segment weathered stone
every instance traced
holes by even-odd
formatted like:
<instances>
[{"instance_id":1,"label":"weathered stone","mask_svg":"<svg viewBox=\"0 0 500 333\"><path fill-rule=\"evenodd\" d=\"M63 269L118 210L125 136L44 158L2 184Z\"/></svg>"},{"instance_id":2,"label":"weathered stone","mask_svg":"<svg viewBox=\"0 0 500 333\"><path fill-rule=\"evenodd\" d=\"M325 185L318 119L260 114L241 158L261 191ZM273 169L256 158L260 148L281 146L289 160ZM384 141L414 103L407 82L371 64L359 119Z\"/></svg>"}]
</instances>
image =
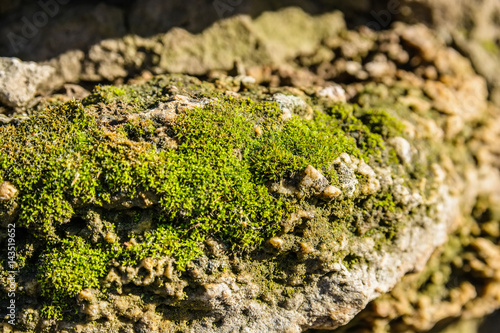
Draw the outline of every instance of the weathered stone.
<instances>
[{"instance_id":1,"label":"weathered stone","mask_svg":"<svg viewBox=\"0 0 500 333\"><path fill-rule=\"evenodd\" d=\"M16 58L0 58L0 101L6 105L12 107L22 107L29 103L36 95L40 86L46 83L54 71L53 67L40 65L32 62L23 62Z\"/></svg>"}]
</instances>

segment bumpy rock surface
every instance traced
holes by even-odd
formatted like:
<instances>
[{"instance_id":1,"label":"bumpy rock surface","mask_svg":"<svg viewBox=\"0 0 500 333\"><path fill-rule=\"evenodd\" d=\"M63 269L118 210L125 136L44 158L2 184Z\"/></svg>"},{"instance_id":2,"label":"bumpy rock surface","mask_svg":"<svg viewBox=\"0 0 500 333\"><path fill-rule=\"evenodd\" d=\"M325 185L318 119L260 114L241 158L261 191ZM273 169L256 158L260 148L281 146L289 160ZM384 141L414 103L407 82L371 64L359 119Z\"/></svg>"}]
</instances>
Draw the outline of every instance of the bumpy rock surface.
<instances>
[{"instance_id":1,"label":"bumpy rock surface","mask_svg":"<svg viewBox=\"0 0 500 333\"><path fill-rule=\"evenodd\" d=\"M54 68L44 65L40 65L33 62L23 62L16 58L0 58L0 101L6 105L12 107L20 107L24 106L32 100L38 91L39 87L47 83L47 81L54 72Z\"/></svg>"},{"instance_id":2,"label":"bumpy rock surface","mask_svg":"<svg viewBox=\"0 0 500 333\"><path fill-rule=\"evenodd\" d=\"M315 20L298 10L264 15L255 22L246 17L230 19L196 36L179 30L150 39L130 37L102 42L86 53L54 59L61 81L119 79L146 69L158 73L180 70L208 76L210 82L179 76L152 77L148 70L125 87L100 87L81 102L67 102L75 91L50 97L28 112L32 118L8 118L0 129L0 218L3 224L16 223L25 235L20 239L17 284L19 329L79 332L119 331L160 332L182 331L205 332L298 332L308 329L333 329L347 323L375 298L393 289L361 311L357 328L371 331L424 330L459 315L477 319L498 307L498 260L499 112L489 101L486 80L477 75L470 62L424 27L399 24L378 34L367 29L347 30L339 14L327 14ZM292 19L301 23L300 36L309 42L288 43L286 34L266 40L270 22L283 24L285 34ZM243 49L201 52L218 35L213 29L223 29L226 40L248 41ZM2 270L0 280L6 296L10 283L8 271ZM7 234L0 234L1 248L6 248ZM187 52L191 67L180 61ZM168 41L190 39L189 45Z\"/></svg>"}]
</instances>

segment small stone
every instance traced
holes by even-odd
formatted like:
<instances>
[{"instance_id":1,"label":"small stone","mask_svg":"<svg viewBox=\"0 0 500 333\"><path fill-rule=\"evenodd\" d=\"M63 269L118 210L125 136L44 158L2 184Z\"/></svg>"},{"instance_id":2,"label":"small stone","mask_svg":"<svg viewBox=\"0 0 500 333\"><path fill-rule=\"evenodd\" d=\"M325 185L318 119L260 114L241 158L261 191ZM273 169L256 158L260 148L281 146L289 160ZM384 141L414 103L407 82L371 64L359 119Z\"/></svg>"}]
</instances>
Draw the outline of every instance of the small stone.
<instances>
[{"instance_id":1,"label":"small stone","mask_svg":"<svg viewBox=\"0 0 500 333\"><path fill-rule=\"evenodd\" d=\"M150 271L154 269L156 263L154 259L150 257L145 257L141 262L140 266L144 268L148 271Z\"/></svg>"},{"instance_id":2,"label":"small stone","mask_svg":"<svg viewBox=\"0 0 500 333\"><path fill-rule=\"evenodd\" d=\"M244 87L250 87L256 84L256 79L250 76L242 75L243 76L238 76L237 78L241 83Z\"/></svg>"},{"instance_id":3,"label":"small stone","mask_svg":"<svg viewBox=\"0 0 500 333\"><path fill-rule=\"evenodd\" d=\"M282 247L284 242L283 239L282 239L278 237L274 237L268 240L269 244L275 248L278 249Z\"/></svg>"},{"instance_id":4,"label":"small stone","mask_svg":"<svg viewBox=\"0 0 500 333\"><path fill-rule=\"evenodd\" d=\"M261 127L259 126L255 126L254 129L256 136L259 137L263 134L263 131Z\"/></svg>"},{"instance_id":5,"label":"small stone","mask_svg":"<svg viewBox=\"0 0 500 333\"><path fill-rule=\"evenodd\" d=\"M387 58L383 55L379 55L375 60L370 62L365 65L365 68L371 77L376 78L380 78L390 76L388 77L394 76L396 72L396 66L392 63L387 61Z\"/></svg>"},{"instance_id":6,"label":"small stone","mask_svg":"<svg viewBox=\"0 0 500 333\"><path fill-rule=\"evenodd\" d=\"M33 62L23 62L16 58L0 58L0 102L12 107L22 107L29 103L35 96L40 86L47 83L48 80L55 71L54 67L43 65L39 65Z\"/></svg>"},{"instance_id":7,"label":"small stone","mask_svg":"<svg viewBox=\"0 0 500 333\"><path fill-rule=\"evenodd\" d=\"M320 172L310 165L308 165L305 170L305 174L313 180L317 180L321 178L322 176Z\"/></svg>"},{"instance_id":8,"label":"small stone","mask_svg":"<svg viewBox=\"0 0 500 333\"><path fill-rule=\"evenodd\" d=\"M273 95L272 100L278 103L279 106L283 113L282 118L284 120L290 119L294 115L305 116L311 113L312 109L308 104L299 97L295 96L291 96L280 93Z\"/></svg>"},{"instance_id":9,"label":"small stone","mask_svg":"<svg viewBox=\"0 0 500 333\"><path fill-rule=\"evenodd\" d=\"M355 174L354 175L354 170L344 163L340 162L336 169L338 175L338 179L341 185L344 192L348 197L352 197L356 190L356 186L358 185L358 181Z\"/></svg>"},{"instance_id":10,"label":"small stone","mask_svg":"<svg viewBox=\"0 0 500 333\"><path fill-rule=\"evenodd\" d=\"M362 162L359 163L357 171L360 175L372 178L376 177L376 175L372 168L369 165L362 161Z\"/></svg>"},{"instance_id":11,"label":"small stone","mask_svg":"<svg viewBox=\"0 0 500 333\"><path fill-rule=\"evenodd\" d=\"M106 233L105 237L105 241L111 244L116 242L116 235L113 233L111 232L107 232L109 233Z\"/></svg>"},{"instance_id":12,"label":"small stone","mask_svg":"<svg viewBox=\"0 0 500 333\"><path fill-rule=\"evenodd\" d=\"M101 311L99 304L89 304L89 305L85 307L83 312L88 315L89 319L94 320L96 320L100 318L101 316Z\"/></svg>"},{"instance_id":13,"label":"small stone","mask_svg":"<svg viewBox=\"0 0 500 333\"><path fill-rule=\"evenodd\" d=\"M340 196L342 193L342 191L338 188L334 186L330 185L326 187L323 192L322 195L327 198L334 198Z\"/></svg>"},{"instance_id":14,"label":"small stone","mask_svg":"<svg viewBox=\"0 0 500 333\"><path fill-rule=\"evenodd\" d=\"M337 102L341 102L345 103L347 101L346 92L340 85L336 84L324 88L318 92L318 96L321 97L326 98L332 101Z\"/></svg>"},{"instance_id":15,"label":"small stone","mask_svg":"<svg viewBox=\"0 0 500 333\"><path fill-rule=\"evenodd\" d=\"M96 302L98 300L92 291L93 290L87 289L82 289L76 298L80 301L86 301L92 303Z\"/></svg>"},{"instance_id":16,"label":"small stone","mask_svg":"<svg viewBox=\"0 0 500 333\"><path fill-rule=\"evenodd\" d=\"M299 191L298 192L297 188L289 184L288 184L283 180L282 180L278 183L274 183L270 185L269 190L272 192L278 193L287 196L292 196L297 195Z\"/></svg>"},{"instance_id":17,"label":"small stone","mask_svg":"<svg viewBox=\"0 0 500 333\"><path fill-rule=\"evenodd\" d=\"M307 243L303 242L300 243L301 252L304 254L309 254L313 252L314 252L314 247L313 247Z\"/></svg>"},{"instance_id":18,"label":"small stone","mask_svg":"<svg viewBox=\"0 0 500 333\"><path fill-rule=\"evenodd\" d=\"M228 298L230 297L232 293L229 287L226 283L209 283L204 286L205 288L205 294L208 299L218 298L219 297Z\"/></svg>"},{"instance_id":19,"label":"small stone","mask_svg":"<svg viewBox=\"0 0 500 333\"><path fill-rule=\"evenodd\" d=\"M370 178L368 182L365 184L363 186L361 190L362 194L366 195L370 195L374 194L379 191L380 187L380 183L377 179L371 178Z\"/></svg>"},{"instance_id":20,"label":"small stone","mask_svg":"<svg viewBox=\"0 0 500 333\"><path fill-rule=\"evenodd\" d=\"M288 109L283 109L283 113L281 117L282 120L288 120L292 118L292 114L290 110Z\"/></svg>"},{"instance_id":21,"label":"small stone","mask_svg":"<svg viewBox=\"0 0 500 333\"><path fill-rule=\"evenodd\" d=\"M316 169L309 164L304 171L305 175L300 183L300 189L306 190L313 187L316 191L320 192L324 190L327 185L328 187L328 181L324 175Z\"/></svg>"},{"instance_id":22,"label":"small stone","mask_svg":"<svg viewBox=\"0 0 500 333\"><path fill-rule=\"evenodd\" d=\"M350 165L352 162L351 158L347 153L343 153L340 155L340 159L344 161L347 165Z\"/></svg>"},{"instance_id":23,"label":"small stone","mask_svg":"<svg viewBox=\"0 0 500 333\"><path fill-rule=\"evenodd\" d=\"M362 67L362 66L359 62L351 61L347 61L346 64L345 68L347 73L354 76L359 72L361 71Z\"/></svg>"},{"instance_id":24,"label":"small stone","mask_svg":"<svg viewBox=\"0 0 500 333\"><path fill-rule=\"evenodd\" d=\"M15 197L15 196L18 192L18 191L10 182L6 181L4 181L0 186L0 201L6 201L10 200Z\"/></svg>"},{"instance_id":25,"label":"small stone","mask_svg":"<svg viewBox=\"0 0 500 333\"><path fill-rule=\"evenodd\" d=\"M410 144L407 140L401 137L395 137L388 140L388 143L395 149L397 154L400 159L404 164L408 164L411 163L412 157L411 145Z\"/></svg>"}]
</instances>

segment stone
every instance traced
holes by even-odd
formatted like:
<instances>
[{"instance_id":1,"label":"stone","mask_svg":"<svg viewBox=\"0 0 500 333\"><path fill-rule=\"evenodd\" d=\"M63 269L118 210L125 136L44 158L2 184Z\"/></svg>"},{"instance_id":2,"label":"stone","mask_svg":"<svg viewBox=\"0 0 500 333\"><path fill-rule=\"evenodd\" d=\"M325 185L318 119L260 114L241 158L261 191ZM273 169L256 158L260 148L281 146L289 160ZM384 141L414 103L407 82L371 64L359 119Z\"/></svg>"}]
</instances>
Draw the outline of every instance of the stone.
<instances>
[{"instance_id":1,"label":"stone","mask_svg":"<svg viewBox=\"0 0 500 333\"><path fill-rule=\"evenodd\" d=\"M282 120L286 120L290 119L294 115L300 115L304 116L312 111L310 107L298 96L287 95L280 93L272 96L272 100L278 103L278 104L283 112Z\"/></svg>"},{"instance_id":2,"label":"stone","mask_svg":"<svg viewBox=\"0 0 500 333\"><path fill-rule=\"evenodd\" d=\"M301 181L299 185L300 189L304 191L307 191L312 188L314 190L318 192L322 192L328 185L328 181L324 175L312 166L308 165L304 171L304 176Z\"/></svg>"},{"instance_id":3,"label":"stone","mask_svg":"<svg viewBox=\"0 0 500 333\"><path fill-rule=\"evenodd\" d=\"M14 197L18 192L18 191L10 182L6 181L5 181L0 184L0 201L8 201L14 198Z\"/></svg>"},{"instance_id":4,"label":"stone","mask_svg":"<svg viewBox=\"0 0 500 333\"><path fill-rule=\"evenodd\" d=\"M346 94L345 90L339 85L331 85L322 89L318 92L318 96L320 97L327 98L333 101L338 102L343 102L345 103L347 101Z\"/></svg>"},{"instance_id":5,"label":"stone","mask_svg":"<svg viewBox=\"0 0 500 333\"><path fill-rule=\"evenodd\" d=\"M340 196L342 193L342 191L338 188L334 186L330 185L323 190L322 195L327 198L334 198Z\"/></svg>"},{"instance_id":6,"label":"stone","mask_svg":"<svg viewBox=\"0 0 500 333\"><path fill-rule=\"evenodd\" d=\"M396 138L392 138L387 142L394 147L398 156L404 164L405 163L410 163L412 160L412 149L410 143L405 139L401 137L394 137Z\"/></svg>"},{"instance_id":7,"label":"stone","mask_svg":"<svg viewBox=\"0 0 500 333\"><path fill-rule=\"evenodd\" d=\"M342 162L336 165L336 170L338 175L338 179L344 191L348 197L354 196L358 183L359 183L354 173L354 169L350 167L346 164Z\"/></svg>"},{"instance_id":8,"label":"stone","mask_svg":"<svg viewBox=\"0 0 500 333\"><path fill-rule=\"evenodd\" d=\"M26 106L39 92L39 87L47 82L55 70L49 66L37 64L33 62L23 62L16 58L0 58L0 102L10 107L16 108Z\"/></svg>"}]
</instances>

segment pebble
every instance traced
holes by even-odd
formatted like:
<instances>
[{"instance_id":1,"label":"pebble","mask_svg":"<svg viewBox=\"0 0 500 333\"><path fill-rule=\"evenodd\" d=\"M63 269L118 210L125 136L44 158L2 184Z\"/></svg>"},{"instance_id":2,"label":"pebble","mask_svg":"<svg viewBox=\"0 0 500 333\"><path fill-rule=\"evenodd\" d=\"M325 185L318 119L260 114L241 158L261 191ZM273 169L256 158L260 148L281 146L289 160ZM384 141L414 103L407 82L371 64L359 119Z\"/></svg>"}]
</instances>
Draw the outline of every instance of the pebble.
<instances>
[{"instance_id":1,"label":"pebble","mask_svg":"<svg viewBox=\"0 0 500 333\"><path fill-rule=\"evenodd\" d=\"M322 173L313 167L313 166L309 165L305 168L305 175L300 183L300 187L303 189L313 188L318 191L322 191L327 185L328 187L328 181L325 176L321 174Z\"/></svg>"},{"instance_id":2,"label":"pebble","mask_svg":"<svg viewBox=\"0 0 500 333\"><path fill-rule=\"evenodd\" d=\"M342 191L338 188L334 186L330 185L326 187L323 192L322 195L327 198L334 198L340 196L342 193Z\"/></svg>"},{"instance_id":3,"label":"pebble","mask_svg":"<svg viewBox=\"0 0 500 333\"><path fill-rule=\"evenodd\" d=\"M346 93L344 89L339 85L335 84L324 88L318 92L318 96L321 97L326 98L332 101L337 102L341 102L345 103L347 100Z\"/></svg>"},{"instance_id":4,"label":"pebble","mask_svg":"<svg viewBox=\"0 0 500 333\"><path fill-rule=\"evenodd\" d=\"M282 118L284 120L290 119L294 115L302 115L307 114L310 110L310 106L299 97L287 95L280 93L273 95L272 100L278 103L279 106L283 113Z\"/></svg>"},{"instance_id":5,"label":"pebble","mask_svg":"<svg viewBox=\"0 0 500 333\"><path fill-rule=\"evenodd\" d=\"M368 182L366 184L365 183L361 189L362 194L366 195L370 195L374 194L378 192L380 188L380 183L377 179L371 178L370 178Z\"/></svg>"},{"instance_id":6,"label":"pebble","mask_svg":"<svg viewBox=\"0 0 500 333\"><path fill-rule=\"evenodd\" d=\"M273 237L268 241L270 245L277 249L281 248L282 247L284 242L283 239L282 239L278 237Z\"/></svg>"},{"instance_id":7,"label":"pebble","mask_svg":"<svg viewBox=\"0 0 500 333\"><path fill-rule=\"evenodd\" d=\"M341 184L342 188L347 196L351 197L354 195L358 181L354 173L354 170L344 163L341 162L336 168L336 170L338 175L338 179Z\"/></svg>"},{"instance_id":8,"label":"pebble","mask_svg":"<svg viewBox=\"0 0 500 333\"><path fill-rule=\"evenodd\" d=\"M401 137L395 137L388 140L388 143L395 149L397 154L400 159L404 164L408 164L411 163L412 157L411 145L410 144L407 140Z\"/></svg>"},{"instance_id":9,"label":"pebble","mask_svg":"<svg viewBox=\"0 0 500 333\"><path fill-rule=\"evenodd\" d=\"M52 66L40 65L34 62L23 62L16 58L0 58L0 101L6 105L13 107L21 107L27 105L36 95L40 86L47 84L50 77L55 71Z\"/></svg>"},{"instance_id":10,"label":"pebble","mask_svg":"<svg viewBox=\"0 0 500 333\"><path fill-rule=\"evenodd\" d=\"M12 199L18 192L18 191L10 182L6 181L4 181L0 186L0 201L7 201Z\"/></svg>"}]
</instances>

